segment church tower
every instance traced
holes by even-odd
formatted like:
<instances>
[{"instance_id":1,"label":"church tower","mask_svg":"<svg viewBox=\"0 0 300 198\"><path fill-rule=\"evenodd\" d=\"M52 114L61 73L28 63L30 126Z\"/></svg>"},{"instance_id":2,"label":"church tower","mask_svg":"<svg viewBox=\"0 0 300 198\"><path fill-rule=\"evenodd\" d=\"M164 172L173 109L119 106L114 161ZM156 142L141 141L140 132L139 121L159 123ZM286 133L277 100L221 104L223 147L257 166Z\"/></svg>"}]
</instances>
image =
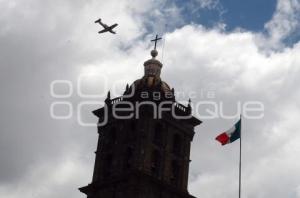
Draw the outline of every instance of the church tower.
<instances>
[{"instance_id":1,"label":"church tower","mask_svg":"<svg viewBox=\"0 0 300 198\"><path fill-rule=\"evenodd\" d=\"M87 198L194 198L187 191L188 178L190 158L190 149L194 134L194 127L202 122L191 115L191 108L190 103L186 106L176 102L173 88L171 89L167 83L161 80L160 75L163 64L156 59L157 54L156 47L151 52L152 59L147 60L144 64L144 76L140 79L136 80L131 86L127 85L122 96L112 99L109 92L105 101L105 106L92 112L99 118L98 130L99 138L96 153L96 157L92 182L88 185L79 189L79 190L87 195Z\"/></svg>"}]
</instances>

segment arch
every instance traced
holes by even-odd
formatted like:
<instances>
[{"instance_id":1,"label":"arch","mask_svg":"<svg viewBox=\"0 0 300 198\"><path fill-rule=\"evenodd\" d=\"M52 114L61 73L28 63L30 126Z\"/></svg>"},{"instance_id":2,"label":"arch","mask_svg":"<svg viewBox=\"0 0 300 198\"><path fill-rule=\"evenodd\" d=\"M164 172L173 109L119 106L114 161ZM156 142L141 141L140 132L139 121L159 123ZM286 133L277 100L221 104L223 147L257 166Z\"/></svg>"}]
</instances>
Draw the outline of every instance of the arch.
<instances>
[{"instance_id":1,"label":"arch","mask_svg":"<svg viewBox=\"0 0 300 198\"><path fill-rule=\"evenodd\" d=\"M151 158L151 171L153 175L158 176L160 173L161 159L161 155L159 151L155 149L156 150L153 150Z\"/></svg>"},{"instance_id":2,"label":"arch","mask_svg":"<svg viewBox=\"0 0 300 198\"><path fill-rule=\"evenodd\" d=\"M110 147L114 145L116 143L117 139L116 129L117 128L113 127L108 131L106 142L107 142L107 146Z\"/></svg>"},{"instance_id":3,"label":"arch","mask_svg":"<svg viewBox=\"0 0 300 198\"><path fill-rule=\"evenodd\" d=\"M173 149L172 149L174 154L179 155L181 155L182 149L182 139L180 135L176 133L175 135L174 133L173 140Z\"/></svg>"},{"instance_id":4,"label":"arch","mask_svg":"<svg viewBox=\"0 0 300 198\"><path fill-rule=\"evenodd\" d=\"M136 119L135 121L134 119L130 121L130 130L134 132L136 129Z\"/></svg>"},{"instance_id":5,"label":"arch","mask_svg":"<svg viewBox=\"0 0 300 198\"><path fill-rule=\"evenodd\" d=\"M129 126L130 124L128 134L129 137L127 137L131 140L136 140L137 138L137 132L136 128L137 130L136 124L137 120L134 119L130 121Z\"/></svg>"},{"instance_id":6,"label":"arch","mask_svg":"<svg viewBox=\"0 0 300 198\"><path fill-rule=\"evenodd\" d=\"M127 169L131 167L132 165L133 152L133 148L132 147L128 147L126 150L125 154L124 165L124 169Z\"/></svg>"},{"instance_id":7,"label":"arch","mask_svg":"<svg viewBox=\"0 0 300 198\"><path fill-rule=\"evenodd\" d=\"M103 164L103 175L104 177L108 177L111 176L112 171L113 159L113 155L111 154L107 154L104 159Z\"/></svg>"},{"instance_id":8,"label":"arch","mask_svg":"<svg viewBox=\"0 0 300 198\"><path fill-rule=\"evenodd\" d=\"M159 146L161 146L163 142L163 125L160 123L158 123L155 125L153 139L153 143Z\"/></svg>"},{"instance_id":9,"label":"arch","mask_svg":"<svg viewBox=\"0 0 300 198\"><path fill-rule=\"evenodd\" d=\"M171 165L171 180L174 184L175 182L177 185L180 180L180 178L179 178L181 170L180 165L178 160L172 160Z\"/></svg>"}]
</instances>

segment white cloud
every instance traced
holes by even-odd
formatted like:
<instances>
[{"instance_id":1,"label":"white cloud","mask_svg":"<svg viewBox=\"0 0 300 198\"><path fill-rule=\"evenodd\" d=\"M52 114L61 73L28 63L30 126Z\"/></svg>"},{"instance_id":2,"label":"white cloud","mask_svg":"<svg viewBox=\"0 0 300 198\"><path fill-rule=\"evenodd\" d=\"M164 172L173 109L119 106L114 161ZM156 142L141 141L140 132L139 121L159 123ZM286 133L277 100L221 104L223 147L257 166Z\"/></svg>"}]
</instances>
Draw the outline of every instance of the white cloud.
<instances>
[{"instance_id":1,"label":"white cloud","mask_svg":"<svg viewBox=\"0 0 300 198\"><path fill-rule=\"evenodd\" d=\"M293 156L299 155L299 148L295 143L300 137L296 131L300 130L296 120L300 119L299 110L299 104L295 103L295 97L299 97L299 92L295 86L298 81L295 77L300 73L298 65L300 59L298 55L300 51L299 45L286 49L281 52L272 52L269 56L261 51L255 42L255 34L247 32L224 33L218 30L207 30L202 27L186 26L166 36L167 42L165 56L165 66L162 71L176 89L193 91L203 89L209 89L208 85L215 84L217 97L215 101L222 100L228 106L227 110L231 115L235 110L233 104L238 101L259 100L265 104L265 118L261 120L245 120L243 128L244 134L244 187L243 193L247 197L281 197L285 195L294 196L299 180L300 171L298 169L300 161ZM192 151L192 172L199 172L198 179L193 178L190 188L191 192L199 197L209 198L222 197L233 197L237 193L238 149L237 144L230 145L222 148L215 142L214 137L235 121L229 121L225 126L224 121L204 120L204 127L198 127ZM277 177L283 178L279 182L274 182ZM194 102L200 101L199 96ZM215 122L219 122L218 127Z\"/></svg>"},{"instance_id":2,"label":"white cloud","mask_svg":"<svg viewBox=\"0 0 300 198\"><path fill-rule=\"evenodd\" d=\"M0 186L0 196L10 198L18 198L21 196L25 198L49 198L53 197L62 198L68 195L71 197L79 197L80 193L77 189L80 185L84 185L84 183L90 182L90 180L92 173L85 172L86 169L90 169L93 167L82 160L79 155L69 151L66 156L59 156L59 159L52 161L45 161L36 165L37 164L32 164L35 168L28 171L24 177L14 185L4 185Z\"/></svg>"},{"instance_id":3,"label":"white cloud","mask_svg":"<svg viewBox=\"0 0 300 198\"><path fill-rule=\"evenodd\" d=\"M200 4L201 8L204 8L213 9L217 8L218 4L219 6L220 4L219 0L195 0Z\"/></svg>"},{"instance_id":4,"label":"white cloud","mask_svg":"<svg viewBox=\"0 0 300 198\"><path fill-rule=\"evenodd\" d=\"M283 43L282 42L293 33L297 33L297 31L299 31L300 26L299 22L300 18L300 1L298 0L278 0L276 10L272 18L269 22L265 24L265 27L269 35L268 39L267 37L267 42L270 46L274 48L278 48L282 47Z\"/></svg>"},{"instance_id":5,"label":"white cloud","mask_svg":"<svg viewBox=\"0 0 300 198\"><path fill-rule=\"evenodd\" d=\"M49 118L49 105L54 100L49 95L49 83L56 79L66 79L75 82L79 75L86 72L103 73L109 77L109 90L115 80L123 79L131 83L143 74L143 61L149 58L150 35L146 35L149 18L160 19L160 25L171 19L178 23L179 8L173 5L166 10L161 10L159 1L112 1L108 2L90 1L83 5L81 1L63 2L53 1L45 3L33 0L24 4L11 0L8 4L0 3L1 12L0 23L1 58L1 84L2 96L1 111L5 115L0 121L4 129L1 133L1 154L7 159L0 168L1 178L0 196L9 198L22 197L83 197L77 188L88 183L93 170L93 153L96 143L96 129L79 128L76 123L76 119L60 122ZM162 78L178 91L190 91L209 90L213 86L216 94L215 101L224 101L228 113L234 112L237 101L258 100L265 104L265 117L261 120L245 120L244 127L243 196L252 198L269 197L279 198L287 195L291 198L299 196L299 161L295 156L299 155L299 127L296 122L299 118L299 85L300 43L288 48L283 45L281 51L262 52L257 41L257 34L243 30L227 33L220 28L209 29L193 24L175 30L165 35L166 40ZM203 198L213 198L218 197L231 198L237 194L237 177L238 147L237 142L222 148L214 139L217 134L231 125L235 120L206 120L197 130L192 150L190 190L193 194ZM277 10L272 20L266 26L270 33L270 38L265 38L264 44L269 43L277 45L297 27L294 17L298 5L298 1L279 1ZM100 27L92 22L98 17L102 17L108 23L118 22L117 35L97 34ZM81 99L74 95L70 100L74 105ZM205 99L199 95L192 99L194 103ZM209 5L209 1L203 1L203 5ZM153 27L158 21L151 21Z\"/></svg>"}]
</instances>

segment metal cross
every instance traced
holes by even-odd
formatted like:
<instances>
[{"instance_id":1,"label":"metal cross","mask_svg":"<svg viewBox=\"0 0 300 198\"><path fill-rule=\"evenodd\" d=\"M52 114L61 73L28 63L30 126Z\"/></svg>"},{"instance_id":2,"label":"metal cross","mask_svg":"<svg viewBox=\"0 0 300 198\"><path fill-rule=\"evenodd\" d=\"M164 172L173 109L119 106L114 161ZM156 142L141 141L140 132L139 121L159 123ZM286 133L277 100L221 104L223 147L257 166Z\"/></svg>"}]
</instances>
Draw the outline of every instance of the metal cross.
<instances>
[{"instance_id":1,"label":"metal cross","mask_svg":"<svg viewBox=\"0 0 300 198\"><path fill-rule=\"evenodd\" d=\"M158 38L158 35L156 35L155 39L151 40L151 42L155 42L154 50L155 49L156 50L157 41L162 39L163 38Z\"/></svg>"}]
</instances>

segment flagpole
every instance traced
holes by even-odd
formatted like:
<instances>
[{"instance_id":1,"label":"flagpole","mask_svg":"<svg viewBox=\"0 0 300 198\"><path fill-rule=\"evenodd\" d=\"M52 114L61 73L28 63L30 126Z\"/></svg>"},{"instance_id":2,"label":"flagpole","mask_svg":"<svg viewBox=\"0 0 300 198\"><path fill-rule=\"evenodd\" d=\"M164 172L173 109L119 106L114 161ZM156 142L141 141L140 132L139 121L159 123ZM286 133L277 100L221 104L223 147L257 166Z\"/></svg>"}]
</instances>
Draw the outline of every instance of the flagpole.
<instances>
[{"instance_id":1,"label":"flagpole","mask_svg":"<svg viewBox=\"0 0 300 198\"><path fill-rule=\"evenodd\" d=\"M241 171L242 155L242 127L241 129L242 123L242 117L240 114L240 121L241 119L240 128L240 146L239 161L239 198L241 198Z\"/></svg>"}]
</instances>

